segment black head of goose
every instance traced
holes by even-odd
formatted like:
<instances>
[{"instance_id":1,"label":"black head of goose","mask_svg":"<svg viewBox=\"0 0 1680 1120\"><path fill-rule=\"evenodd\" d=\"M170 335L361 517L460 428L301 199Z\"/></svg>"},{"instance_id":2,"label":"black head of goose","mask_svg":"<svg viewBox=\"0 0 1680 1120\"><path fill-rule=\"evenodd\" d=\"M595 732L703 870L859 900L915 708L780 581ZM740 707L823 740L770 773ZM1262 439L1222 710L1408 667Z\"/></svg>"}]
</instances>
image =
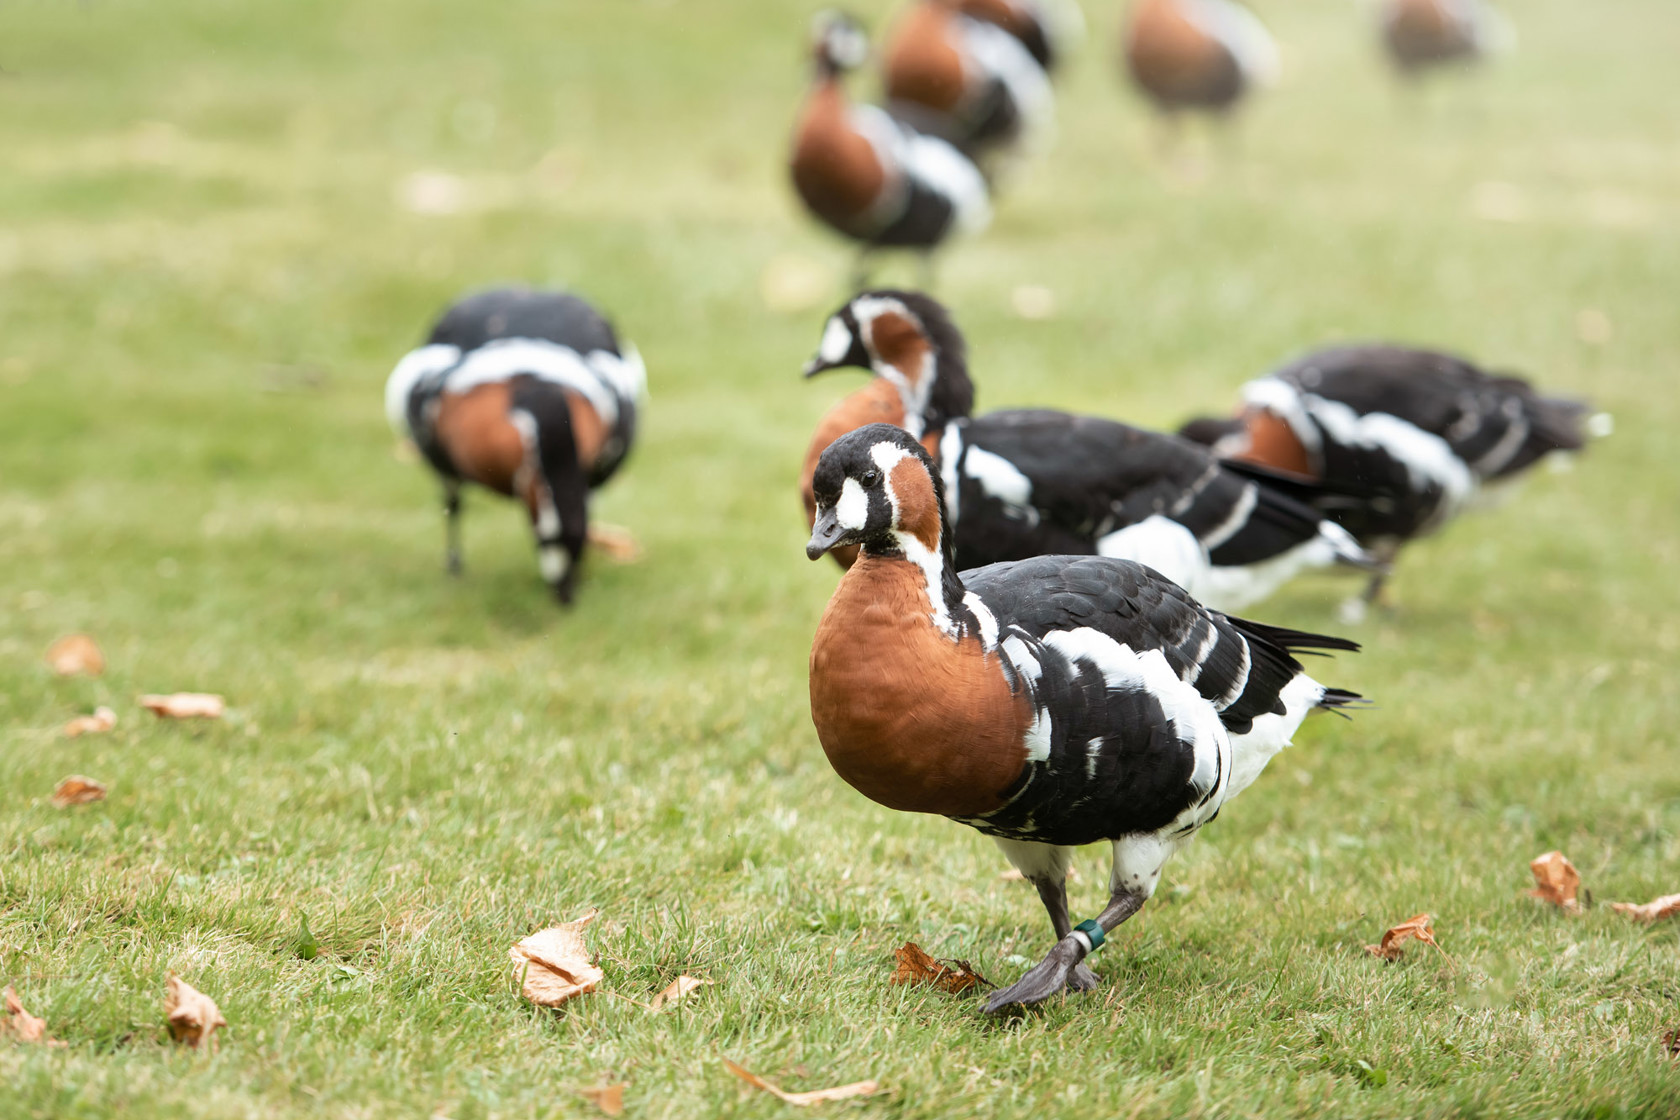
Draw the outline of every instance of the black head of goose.
<instances>
[{"instance_id":1,"label":"black head of goose","mask_svg":"<svg viewBox=\"0 0 1680 1120\"><path fill-rule=\"evenodd\" d=\"M468 482L519 500L527 507L537 539L540 571L561 603L572 601L579 559L593 534L588 519L588 493L616 473L633 445L646 372L635 348L622 343L607 320L585 301L569 293L508 288L482 292L457 301L436 322L426 344L404 356L386 382L386 409L394 430L412 439L443 484L449 572L461 569L459 520L462 485Z\"/></svg>"},{"instance_id":2,"label":"black head of goose","mask_svg":"<svg viewBox=\"0 0 1680 1120\"><path fill-rule=\"evenodd\" d=\"M922 446L900 427L877 423L846 434L824 451L814 478L818 514L806 553L813 559L838 546L857 546L861 556L842 578L815 633L810 658L810 710L822 747L839 776L887 808L946 815L991 836L1040 893L1058 940L1044 961L990 1000L988 1011L1037 1002L1062 989L1087 990L1099 981L1081 961L1152 895L1166 860L1258 775L1312 710L1354 704L1356 694L1325 687L1304 674L1294 651L1357 649L1346 640L1263 626L1210 611L1160 574L1132 561L1092 556L1046 556L959 573L947 525L941 474ZM1113 845L1110 904L1093 920L1071 925L1063 883L1074 847L1100 840Z\"/></svg>"}]
</instances>

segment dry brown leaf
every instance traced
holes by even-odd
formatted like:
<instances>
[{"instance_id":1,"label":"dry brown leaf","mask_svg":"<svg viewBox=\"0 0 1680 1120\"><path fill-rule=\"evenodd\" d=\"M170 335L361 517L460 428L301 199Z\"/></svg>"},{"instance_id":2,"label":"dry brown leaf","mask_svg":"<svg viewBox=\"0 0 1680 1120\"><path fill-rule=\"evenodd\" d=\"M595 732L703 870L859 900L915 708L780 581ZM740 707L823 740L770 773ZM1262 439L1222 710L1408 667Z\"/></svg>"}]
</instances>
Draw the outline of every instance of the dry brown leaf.
<instances>
[{"instance_id":1,"label":"dry brown leaf","mask_svg":"<svg viewBox=\"0 0 1680 1120\"><path fill-rule=\"evenodd\" d=\"M1674 1059L1680 1059L1680 1028L1674 1028L1665 1033L1663 1037L1665 1048L1670 1057Z\"/></svg>"},{"instance_id":2,"label":"dry brown leaf","mask_svg":"<svg viewBox=\"0 0 1680 1120\"><path fill-rule=\"evenodd\" d=\"M105 668L105 660L98 644L89 635L77 633L66 636L52 643L46 652L46 660L55 673L62 676L81 675L100 676Z\"/></svg>"},{"instance_id":3,"label":"dry brown leaf","mask_svg":"<svg viewBox=\"0 0 1680 1120\"><path fill-rule=\"evenodd\" d=\"M45 1021L28 1013L24 1008L14 988L9 986L4 989L3 996L5 1014L0 1019L0 1036L9 1035L23 1042L44 1044L50 1046L64 1046L64 1042L47 1037Z\"/></svg>"},{"instance_id":4,"label":"dry brown leaf","mask_svg":"<svg viewBox=\"0 0 1680 1120\"><path fill-rule=\"evenodd\" d=\"M965 960L938 960L933 958L913 942L908 941L895 952L896 967L890 979L893 984L921 983L930 985L952 994L961 994L982 985L989 987L994 986Z\"/></svg>"},{"instance_id":5,"label":"dry brown leaf","mask_svg":"<svg viewBox=\"0 0 1680 1120\"><path fill-rule=\"evenodd\" d=\"M642 553L639 544L629 529L604 523L591 522L587 530L588 544L620 563L634 563L641 559Z\"/></svg>"},{"instance_id":6,"label":"dry brown leaf","mask_svg":"<svg viewBox=\"0 0 1680 1120\"><path fill-rule=\"evenodd\" d=\"M102 733L110 730L116 725L116 716L113 710L105 706L99 706L92 715L77 716L64 724L63 733L66 737L74 738L85 734Z\"/></svg>"},{"instance_id":7,"label":"dry brown leaf","mask_svg":"<svg viewBox=\"0 0 1680 1120\"><path fill-rule=\"evenodd\" d=\"M72 775L62 780L57 786L51 799L53 805L60 808L97 801L104 799L107 791L103 784L93 779L78 775Z\"/></svg>"},{"instance_id":8,"label":"dry brown leaf","mask_svg":"<svg viewBox=\"0 0 1680 1120\"><path fill-rule=\"evenodd\" d=\"M1425 913L1415 916L1385 932L1379 945L1368 945L1364 948L1368 953L1389 961L1399 960L1403 955L1405 942L1412 938L1440 949L1430 928L1431 916Z\"/></svg>"},{"instance_id":9,"label":"dry brown leaf","mask_svg":"<svg viewBox=\"0 0 1680 1120\"><path fill-rule=\"evenodd\" d=\"M1535 888L1527 892L1530 896L1552 904L1567 912L1575 913L1581 911L1577 896L1581 880L1578 872L1562 851L1551 851L1536 857L1529 865L1536 884Z\"/></svg>"},{"instance_id":10,"label":"dry brown leaf","mask_svg":"<svg viewBox=\"0 0 1680 1120\"><path fill-rule=\"evenodd\" d=\"M196 718L217 719L222 717L225 711L225 701L221 695L198 693L176 693L167 695L154 694L142 695L138 702L159 717L179 719Z\"/></svg>"},{"instance_id":11,"label":"dry brown leaf","mask_svg":"<svg viewBox=\"0 0 1680 1120\"><path fill-rule=\"evenodd\" d=\"M1657 898L1651 902L1643 904L1616 902L1611 904L1614 910L1642 922L1653 922L1660 919L1680 915L1680 894L1672 894Z\"/></svg>"},{"instance_id":12,"label":"dry brown leaf","mask_svg":"<svg viewBox=\"0 0 1680 1120\"><path fill-rule=\"evenodd\" d=\"M624 1109L623 1098L626 1083L618 1083L609 1085L591 1088L584 1088L576 1091L592 1103L605 1115L617 1117L622 1114Z\"/></svg>"},{"instance_id":13,"label":"dry brown leaf","mask_svg":"<svg viewBox=\"0 0 1680 1120\"><path fill-rule=\"evenodd\" d=\"M215 1002L173 973L167 976L167 992L164 1010L171 1038L197 1049L206 1039L211 1039L215 1031L228 1025Z\"/></svg>"},{"instance_id":14,"label":"dry brown leaf","mask_svg":"<svg viewBox=\"0 0 1680 1120\"><path fill-rule=\"evenodd\" d=\"M787 1103L799 1106L871 1095L879 1090L878 1083L872 1080L863 1081L828 1089L800 1092L788 1092L724 1057L723 1063L730 1072L747 1083L772 1094Z\"/></svg>"},{"instance_id":15,"label":"dry brown leaf","mask_svg":"<svg viewBox=\"0 0 1680 1120\"><path fill-rule=\"evenodd\" d=\"M556 1007L577 996L593 991L605 974L592 964L581 931L598 916L599 910L592 909L579 919L536 932L509 949L515 978L521 981L523 996L539 1006Z\"/></svg>"},{"instance_id":16,"label":"dry brown leaf","mask_svg":"<svg viewBox=\"0 0 1680 1120\"><path fill-rule=\"evenodd\" d=\"M667 1005L676 1003L699 988L713 982L685 975L681 975L665 989L656 995L649 1006L656 1011Z\"/></svg>"}]
</instances>

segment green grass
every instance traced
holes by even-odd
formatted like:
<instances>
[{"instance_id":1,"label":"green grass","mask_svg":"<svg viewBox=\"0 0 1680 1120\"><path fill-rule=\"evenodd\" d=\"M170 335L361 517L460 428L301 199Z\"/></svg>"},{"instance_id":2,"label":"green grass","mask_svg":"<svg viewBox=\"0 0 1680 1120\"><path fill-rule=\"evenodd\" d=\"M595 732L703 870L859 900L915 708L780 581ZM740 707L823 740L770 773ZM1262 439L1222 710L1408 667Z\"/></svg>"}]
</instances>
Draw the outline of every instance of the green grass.
<instances>
[{"instance_id":1,"label":"green grass","mask_svg":"<svg viewBox=\"0 0 1680 1120\"><path fill-rule=\"evenodd\" d=\"M1110 71L1115 4L1087 4L1093 32L1065 75L1059 143L1000 200L994 229L944 259L941 289L970 335L983 407L1042 402L1164 425L1231 401L1240 381L1295 350L1336 337L1381 336L1448 344L1602 403L1620 427L1565 476L1542 471L1512 503L1410 551L1397 580L1399 611L1350 630L1367 648L1319 674L1380 702L1350 724L1322 719L1169 870L1161 893L1100 955L1106 987L1006 1025L980 1019L974 1003L887 985L891 950L908 937L1007 981L1049 942L1040 906L971 830L875 808L830 773L805 711L806 649L835 572L805 561L793 479L812 422L854 379L798 380L827 309L768 311L759 277L788 253L842 281L849 253L801 218L779 167L801 76L805 5L764 0L220 4L21 1L0 17L0 972L68 1048L0 1047L0 1116L550 1116L591 1114L571 1088L627 1078L630 1116L780 1115L722 1070L723 1055L796 1089L878 1078L883 1096L829 1110L900 1116L1675 1116L1680 1074L1660 1038L1680 1023L1680 923L1640 929L1600 906L1570 920L1522 898L1532 855L1563 847L1600 901L1680 891L1680 770L1673 745L1680 628L1680 480L1671 449L1680 421L1680 121L1672 107L1680 29L1667 0L1513 2L1523 49L1484 75L1408 102L1374 63L1366 26L1343 0L1261 4L1287 49L1288 73L1196 184L1152 161L1150 122ZM518 513L482 497L468 505L466 578L441 576L441 519L425 472L394 457L378 399L388 366L461 289L505 279L576 286L610 309L647 358L653 391L639 453L596 506L646 545L638 566L591 561L574 611L549 605ZM593 904L607 991L644 1000L683 971L717 983L656 1017L604 993L550 1014L522 1003L506 978L509 943ZM172 968L216 998L232 1024L213 1057L170 1046L159 1007ZM220 690L233 708L219 725L160 725L133 706L138 692ZM40 661L49 640L82 628L101 638L112 665L103 679L55 680ZM1255 613L1332 632L1345 581L1304 581ZM1434 913L1444 949L1384 966L1360 948L1420 909ZM418 216L393 203L406 177L426 170L463 179L462 212ZM106 802L61 812L46 796L70 772L109 782ZM122 716L112 735L65 741L57 726L102 701ZM1055 291L1052 321L1013 317L1008 293L1029 282ZM1102 851L1081 854L1076 912L1101 905ZM1584 309L1609 316L1608 342L1580 339ZM299 958L304 919L323 952Z\"/></svg>"}]
</instances>

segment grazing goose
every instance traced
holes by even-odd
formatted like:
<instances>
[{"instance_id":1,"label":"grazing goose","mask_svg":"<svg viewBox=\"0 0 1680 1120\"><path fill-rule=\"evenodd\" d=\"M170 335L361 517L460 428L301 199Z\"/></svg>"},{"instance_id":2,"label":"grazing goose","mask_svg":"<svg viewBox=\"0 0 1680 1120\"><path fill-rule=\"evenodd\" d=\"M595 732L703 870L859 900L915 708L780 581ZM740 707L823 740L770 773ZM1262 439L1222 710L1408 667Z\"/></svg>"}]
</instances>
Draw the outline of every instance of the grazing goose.
<instances>
[{"instance_id":1,"label":"grazing goose","mask_svg":"<svg viewBox=\"0 0 1680 1120\"><path fill-rule=\"evenodd\" d=\"M957 6L965 15L997 25L1015 37L1047 74L1053 74L1074 42L1082 35L1084 26L1083 14L1073 0L957 0Z\"/></svg>"},{"instance_id":2,"label":"grazing goose","mask_svg":"<svg viewBox=\"0 0 1680 1120\"><path fill-rule=\"evenodd\" d=\"M1130 77L1162 113L1170 117L1187 110L1226 113L1255 87L1272 83L1278 70L1278 53L1274 40L1251 11L1232 0L1137 0L1123 29L1122 53Z\"/></svg>"},{"instance_id":3,"label":"grazing goose","mask_svg":"<svg viewBox=\"0 0 1680 1120\"><path fill-rule=\"evenodd\" d=\"M637 403L645 385L645 370L635 348L621 343L610 324L582 298L561 292L500 289L469 296L449 308L435 325L426 344L404 356L386 382L387 417L398 434L412 439L444 485L448 571L458 575L461 565L459 522L462 483L472 483L524 502L535 530L541 574L561 603L571 603L578 563L589 537L588 500L590 490L605 483L625 460L635 435Z\"/></svg>"},{"instance_id":4,"label":"grazing goose","mask_svg":"<svg viewBox=\"0 0 1680 1120\"><path fill-rule=\"evenodd\" d=\"M1381 10L1382 41L1390 59L1403 75L1411 76L1452 63L1474 62L1509 46L1514 36L1507 21L1484 0L1387 0Z\"/></svg>"},{"instance_id":5,"label":"grazing goose","mask_svg":"<svg viewBox=\"0 0 1680 1120\"><path fill-rule=\"evenodd\" d=\"M857 269L861 277L870 250L893 247L921 250L925 259L956 232L981 230L991 221L986 181L971 160L946 141L920 133L874 106L852 104L845 93L844 75L868 58L868 41L860 25L842 14L826 13L817 17L815 28L815 78L795 127L791 165L793 183L804 204L820 221L863 246Z\"/></svg>"},{"instance_id":6,"label":"grazing goose","mask_svg":"<svg viewBox=\"0 0 1680 1120\"><path fill-rule=\"evenodd\" d=\"M990 172L1002 161L1039 145L1053 125L1054 98L1045 70L1018 38L996 23L966 14L957 0L915 0L892 31L884 55L884 77L889 110L900 119L954 144Z\"/></svg>"},{"instance_id":7,"label":"grazing goose","mask_svg":"<svg viewBox=\"0 0 1680 1120\"><path fill-rule=\"evenodd\" d=\"M1210 611L1157 572L1127 560L1085 556L1046 556L959 573L943 513L945 493L940 470L908 431L875 423L847 434L824 451L813 479L817 513L807 552L812 560L841 545L862 550L832 596L814 637L810 660L810 709L822 746L836 772L859 792L890 809L946 815L991 837L1040 894L1058 940L1043 961L987 1003L989 1013L1038 1002L1063 989L1088 990L1100 982L1082 960L1153 895L1166 860L1259 775L1311 711L1353 705L1357 694L1325 687L1304 674L1295 651L1358 649L1354 642L1263 626ZM1111 899L1098 918L1071 925L1063 879L1075 847L1100 840L1112 843Z\"/></svg>"},{"instance_id":8,"label":"grazing goose","mask_svg":"<svg viewBox=\"0 0 1680 1120\"><path fill-rule=\"evenodd\" d=\"M830 317L807 376L838 367L869 369L877 379L830 410L808 448L800 485L808 519L816 512L812 478L821 453L842 433L871 421L894 423L908 430L940 464L958 563L966 567L1053 553L1114 555L1150 564L1209 605L1232 610L1259 601L1299 572L1340 563L1369 567L1371 562L1350 535L1293 497L1222 467L1208 450L1184 440L1107 420L1048 410L1006 410L972 418L973 395L963 338L943 307L923 294L889 289L861 293ZM833 550L842 565L850 561L851 551Z\"/></svg>"},{"instance_id":9,"label":"grazing goose","mask_svg":"<svg viewBox=\"0 0 1680 1120\"><path fill-rule=\"evenodd\" d=\"M1364 344L1333 347L1307 355L1242 388L1243 410L1237 420L1192 420L1180 433L1210 444L1216 454L1263 468L1268 485L1302 484L1296 495L1348 531L1365 547L1390 562L1405 542L1435 532L1472 504L1485 487L1516 478L1550 453L1580 451L1588 436L1607 429L1608 416L1593 417L1583 402L1540 396L1526 380L1488 373L1462 357L1431 350L1393 345ZM1367 604L1381 592L1385 573L1376 574L1365 594Z\"/></svg>"}]
</instances>

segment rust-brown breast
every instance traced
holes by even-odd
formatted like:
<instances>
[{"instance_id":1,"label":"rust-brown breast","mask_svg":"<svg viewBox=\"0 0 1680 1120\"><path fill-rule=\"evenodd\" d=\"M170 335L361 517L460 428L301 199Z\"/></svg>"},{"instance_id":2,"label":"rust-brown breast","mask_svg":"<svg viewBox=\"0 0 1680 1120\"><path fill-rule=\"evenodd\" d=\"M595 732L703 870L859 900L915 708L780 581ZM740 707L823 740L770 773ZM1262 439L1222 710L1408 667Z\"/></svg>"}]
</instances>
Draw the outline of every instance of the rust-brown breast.
<instances>
[{"instance_id":1,"label":"rust-brown breast","mask_svg":"<svg viewBox=\"0 0 1680 1120\"><path fill-rule=\"evenodd\" d=\"M1248 446L1232 457L1262 466L1316 480L1319 473L1312 463L1310 455L1287 421L1266 409L1255 408L1246 411L1243 417Z\"/></svg>"},{"instance_id":2,"label":"rust-brown breast","mask_svg":"<svg viewBox=\"0 0 1680 1120\"><path fill-rule=\"evenodd\" d=\"M978 639L970 637L958 644L933 626L920 570L908 560L864 554L842 579L825 612L813 642L810 665L811 711L822 746L836 772L859 792L890 809L966 817L996 810L1027 760L1022 740L1034 714L1026 695L1011 692L997 657L984 651Z\"/></svg>"},{"instance_id":3,"label":"rust-brown breast","mask_svg":"<svg viewBox=\"0 0 1680 1120\"><path fill-rule=\"evenodd\" d=\"M826 79L809 97L797 126L791 172L801 197L820 217L843 228L863 215L884 191L887 174L870 142L853 130L847 119L847 105L838 79Z\"/></svg>"},{"instance_id":4,"label":"rust-brown breast","mask_svg":"<svg viewBox=\"0 0 1680 1120\"><path fill-rule=\"evenodd\" d=\"M1199 28L1180 8L1176 0L1139 0L1127 29L1124 47L1126 60L1135 80L1147 93L1167 103L1204 103L1212 98L1218 85L1229 80L1234 64L1225 46Z\"/></svg>"},{"instance_id":5,"label":"rust-brown breast","mask_svg":"<svg viewBox=\"0 0 1680 1120\"><path fill-rule=\"evenodd\" d=\"M511 391L507 382L494 382L476 386L464 393L446 392L440 395L435 425L436 437L458 472L467 480L506 495L515 494L516 481L526 458L525 444L509 415Z\"/></svg>"},{"instance_id":6,"label":"rust-brown breast","mask_svg":"<svg viewBox=\"0 0 1680 1120\"><path fill-rule=\"evenodd\" d=\"M912 7L900 22L886 51L884 64L886 91L889 98L921 105L943 112L954 112L963 98L966 81L962 58L950 35L951 12L941 3L924 0Z\"/></svg>"}]
</instances>

